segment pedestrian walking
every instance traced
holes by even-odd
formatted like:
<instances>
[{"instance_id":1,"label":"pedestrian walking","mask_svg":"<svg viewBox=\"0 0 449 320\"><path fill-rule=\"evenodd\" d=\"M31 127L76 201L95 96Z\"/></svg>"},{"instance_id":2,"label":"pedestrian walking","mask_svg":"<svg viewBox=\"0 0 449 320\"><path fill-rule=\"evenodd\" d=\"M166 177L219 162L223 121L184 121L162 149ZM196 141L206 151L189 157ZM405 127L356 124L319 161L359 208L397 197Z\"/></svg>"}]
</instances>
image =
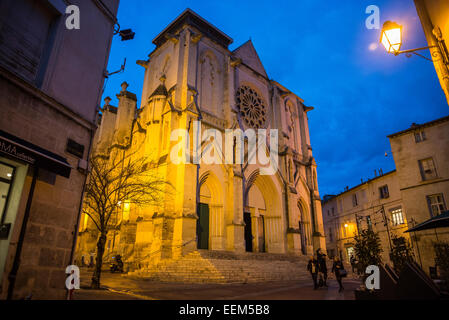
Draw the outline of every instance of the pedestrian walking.
<instances>
[{"instance_id":1,"label":"pedestrian walking","mask_svg":"<svg viewBox=\"0 0 449 320\"><path fill-rule=\"evenodd\" d=\"M344 289L343 285L342 284L342 278L347 276L347 273L342 262L337 255L334 259L332 270L331 272L332 272L335 274L337 281L339 285L339 292L343 291Z\"/></svg>"},{"instance_id":2,"label":"pedestrian walking","mask_svg":"<svg viewBox=\"0 0 449 320\"><path fill-rule=\"evenodd\" d=\"M326 261L326 254L322 253L321 249L320 247L317 251L317 258L319 269L320 283L321 285L319 286L323 286L328 287L327 284L328 273Z\"/></svg>"},{"instance_id":3,"label":"pedestrian walking","mask_svg":"<svg viewBox=\"0 0 449 320\"><path fill-rule=\"evenodd\" d=\"M313 256L310 256L310 259L307 266L307 269L311 274L314 286L314 290L318 289L317 279L319 270L318 263L317 259Z\"/></svg>"}]
</instances>

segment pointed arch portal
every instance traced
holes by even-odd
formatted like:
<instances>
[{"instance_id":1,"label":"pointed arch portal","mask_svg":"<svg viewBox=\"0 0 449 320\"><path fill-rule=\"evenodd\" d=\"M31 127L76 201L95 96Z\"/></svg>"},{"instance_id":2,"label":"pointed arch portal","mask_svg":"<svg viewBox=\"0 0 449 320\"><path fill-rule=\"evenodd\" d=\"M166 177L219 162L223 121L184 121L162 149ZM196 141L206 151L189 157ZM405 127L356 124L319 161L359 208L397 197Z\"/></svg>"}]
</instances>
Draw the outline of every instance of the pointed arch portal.
<instances>
[{"instance_id":1,"label":"pointed arch portal","mask_svg":"<svg viewBox=\"0 0 449 320\"><path fill-rule=\"evenodd\" d=\"M272 176L260 175L257 169L248 177L245 193L245 208L244 212L245 232L245 245L246 251L259 252L283 252L283 229L284 225L282 217L282 207L279 196L280 192L276 188Z\"/></svg>"},{"instance_id":2,"label":"pointed arch portal","mask_svg":"<svg viewBox=\"0 0 449 320\"><path fill-rule=\"evenodd\" d=\"M225 240L224 235L225 225L223 207L223 192L220 182L214 173L208 171L202 175L199 181L199 201L197 209L198 218L196 227L197 241L197 245L198 249L205 249L220 250L224 249Z\"/></svg>"}]
</instances>

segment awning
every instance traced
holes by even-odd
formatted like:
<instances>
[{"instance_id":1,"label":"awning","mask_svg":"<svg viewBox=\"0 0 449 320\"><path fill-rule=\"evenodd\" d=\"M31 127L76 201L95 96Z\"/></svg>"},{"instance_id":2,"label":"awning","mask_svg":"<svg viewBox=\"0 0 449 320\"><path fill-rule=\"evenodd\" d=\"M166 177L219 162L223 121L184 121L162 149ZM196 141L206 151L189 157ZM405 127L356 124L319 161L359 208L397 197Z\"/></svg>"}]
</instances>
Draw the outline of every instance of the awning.
<instances>
[{"instance_id":1,"label":"awning","mask_svg":"<svg viewBox=\"0 0 449 320\"><path fill-rule=\"evenodd\" d=\"M449 227L449 211L444 211L439 215L425 221L419 224L414 227L407 230L404 232L410 232L423 230L441 228L445 227Z\"/></svg>"},{"instance_id":2,"label":"awning","mask_svg":"<svg viewBox=\"0 0 449 320\"><path fill-rule=\"evenodd\" d=\"M51 152L8 133L0 130L0 155L4 155L15 158L30 164L49 171L67 178L69 178L70 174L72 168L65 158Z\"/></svg>"}]
</instances>

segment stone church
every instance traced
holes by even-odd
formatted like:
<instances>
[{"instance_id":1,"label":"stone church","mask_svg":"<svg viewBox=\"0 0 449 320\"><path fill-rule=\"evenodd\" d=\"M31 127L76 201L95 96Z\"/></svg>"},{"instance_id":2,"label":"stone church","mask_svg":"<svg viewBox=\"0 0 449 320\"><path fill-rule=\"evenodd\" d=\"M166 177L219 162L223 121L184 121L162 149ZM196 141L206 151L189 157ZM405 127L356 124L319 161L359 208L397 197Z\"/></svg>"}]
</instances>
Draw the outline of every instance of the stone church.
<instances>
[{"instance_id":1,"label":"stone church","mask_svg":"<svg viewBox=\"0 0 449 320\"><path fill-rule=\"evenodd\" d=\"M124 83L118 97L119 107L110 106L111 99L107 98L94 142L94 154L108 154L112 148L121 148L127 152L157 160L158 172L175 187L175 193L166 197L166 201L158 207L139 207L127 202L118 208L116 224L109 232L106 247L105 258L120 253L131 271L168 260L173 261L198 251L230 252L251 255L272 254L294 256L308 255L325 246L320 199L317 184L316 163L312 155L307 113L314 108L306 106L301 98L268 76L250 39L232 51L228 47L233 42L231 38L188 8L153 39L156 47L147 60L136 61L145 69L142 98L138 108L136 95L128 91L128 85ZM226 129L278 129L278 166L274 174L261 174L261 165L249 162L246 145L244 163L174 163L170 159L170 150L176 142L170 139L171 133L178 128L192 132L193 124L198 121L203 133L210 129L219 130L224 138ZM77 251L77 259L86 263L95 252L96 232L85 215L81 219ZM215 156L224 159L223 150L215 149ZM202 141L201 150L205 149L210 141Z\"/></svg>"}]
</instances>

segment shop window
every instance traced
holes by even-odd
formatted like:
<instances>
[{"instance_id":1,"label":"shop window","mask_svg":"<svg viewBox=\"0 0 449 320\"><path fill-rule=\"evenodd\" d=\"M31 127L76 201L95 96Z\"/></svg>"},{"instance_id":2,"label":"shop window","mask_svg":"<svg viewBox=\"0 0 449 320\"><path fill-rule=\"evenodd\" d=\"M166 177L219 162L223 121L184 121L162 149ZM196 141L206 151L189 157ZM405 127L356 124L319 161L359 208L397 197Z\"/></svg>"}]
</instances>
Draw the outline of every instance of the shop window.
<instances>
[{"instance_id":1,"label":"shop window","mask_svg":"<svg viewBox=\"0 0 449 320\"><path fill-rule=\"evenodd\" d=\"M11 189L11 185L13 181L15 168L11 166L4 163L0 162L0 216L1 222L3 222L6 209Z\"/></svg>"}]
</instances>

